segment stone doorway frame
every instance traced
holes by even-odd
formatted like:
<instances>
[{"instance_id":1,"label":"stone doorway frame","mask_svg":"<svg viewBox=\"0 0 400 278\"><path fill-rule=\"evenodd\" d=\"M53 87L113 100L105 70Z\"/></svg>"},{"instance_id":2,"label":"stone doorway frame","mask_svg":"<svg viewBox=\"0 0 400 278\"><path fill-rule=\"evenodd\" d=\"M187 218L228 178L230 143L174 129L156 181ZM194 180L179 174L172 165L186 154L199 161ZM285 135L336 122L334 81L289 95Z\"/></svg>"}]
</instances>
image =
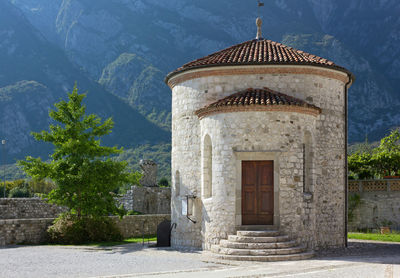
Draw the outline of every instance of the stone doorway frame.
<instances>
[{"instance_id":1,"label":"stone doorway frame","mask_svg":"<svg viewBox=\"0 0 400 278\"><path fill-rule=\"evenodd\" d=\"M233 150L234 155L235 159L236 172L235 205L235 227L242 226L242 161L259 161L272 160L274 165L273 171L274 175L274 209L273 226L278 228L280 225L279 202L279 179L280 175L279 170L279 158L282 152L278 151L247 151Z\"/></svg>"}]
</instances>

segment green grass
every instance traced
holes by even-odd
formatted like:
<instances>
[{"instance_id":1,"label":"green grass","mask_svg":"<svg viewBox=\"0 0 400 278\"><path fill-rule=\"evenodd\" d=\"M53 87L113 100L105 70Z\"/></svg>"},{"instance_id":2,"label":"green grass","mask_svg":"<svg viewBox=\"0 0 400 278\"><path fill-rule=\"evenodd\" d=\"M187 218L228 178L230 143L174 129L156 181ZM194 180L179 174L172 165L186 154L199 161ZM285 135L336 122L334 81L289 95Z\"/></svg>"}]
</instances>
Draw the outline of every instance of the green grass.
<instances>
[{"instance_id":1,"label":"green grass","mask_svg":"<svg viewBox=\"0 0 400 278\"><path fill-rule=\"evenodd\" d=\"M400 242L400 233L394 232L392 233L387 234L369 233L348 233L348 238L351 239L369 240L382 241L396 242Z\"/></svg>"},{"instance_id":2,"label":"green grass","mask_svg":"<svg viewBox=\"0 0 400 278\"><path fill-rule=\"evenodd\" d=\"M142 237L136 237L132 238L124 239L123 241L115 242L103 242L84 244L83 245L99 247L104 247L120 245L134 243L142 243L143 239ZM154 235L149 235L151 236L146 236L144 237L144 241L145 243L149 241L157 241L157 237Z\"/></svg>"},{"instance_id":3,"label":"green grass","mask_svg":"<svg viewBox=\"0 0 400 278\"><path fill-rule=\"evenodd\" d=\"M69 244L61 245L63 244L44 243L43 245L67 246L86 246L101 247L105 247L135 243L141 243L143 242L143 238L141 237L131 237L133 238L128 238L121 241L100 242L85 243L81 244L73 245ZM155 235L145 235L144 237L144 241L146 243L149 241L157 241L157 236ZM19 243L16 245L23 245L21 246L28 245L37 245L35 244L27 243L21 242L23 243Z\"/></svg>"}]
</instances>

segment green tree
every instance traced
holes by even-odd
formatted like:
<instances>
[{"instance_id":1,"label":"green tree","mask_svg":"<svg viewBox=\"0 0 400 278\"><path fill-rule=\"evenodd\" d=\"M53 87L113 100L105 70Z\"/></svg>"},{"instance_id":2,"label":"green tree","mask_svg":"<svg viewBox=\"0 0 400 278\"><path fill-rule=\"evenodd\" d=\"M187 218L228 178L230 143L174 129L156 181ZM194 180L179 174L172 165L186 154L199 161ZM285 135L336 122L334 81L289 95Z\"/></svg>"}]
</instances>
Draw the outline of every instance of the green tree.
<instances>
[{"instance_id":1,"label":"green tree","mask_svg":"<svg viewBox=\"0 0 400 278\"><path fill-rule=\"evenodd\" d=\"M378 175L382 176L389 175L393 175L400 174L400 134L399 130L395 129L386 137L382 138L380 144L374 151L372 158L373 167L375 168Z\"/></svg>"},{"instance_id":2,"label":"green tree","mask_svg":"<svg viewBox=\"0 0 400 278\"><path fill-rule=\"evenodd\" d=\"M374 176L374 171L372 168L372 156L370 153L357 151L349 156L348 159L348 168L350 172L350 176L355 176L359 179L366 179L373 178Z\"/></svg>"},{"instance_id":3,"label":"green tree","mask_svg":"<svg viewBox=\"0 0 400 278\"><path fill-rule=\"evenodd\" d=\"M68 207L71 213L79 219L84 216L100 217L110 214L121 214L122 210L118 208L111 192L117 188L129 182L137 183L139 175L129 174L126 170L127 163L114 161L108 156L122 152L122 148L101 146L99 138L112 132L113 122L111 118L103 121L95 114L85 115L86 107L81 104L86 95L78 93L76 84L72 92L68 94L68 102L62 101L55 104L56 109L50 111L49 115L57 123L49 125L50 131L42 131L38 133L32 133L36 140L52 143L54 147L54 151L49 162L43 161L39 158L27 157L25 161L18 161L27 174L35 179L43 179L48 178L56 184L56 188L51 191L47 197L50 203Z\"/></svg>"},{"instance_id":4,"label":"green tree","mask_svg":"<svg viewBox=\"0 0 400 278\"><path fill-rule=\"evenodd\" d=\"M363 153L367 153L372 154L374 149L374 144L376 143L370 143L368 138L367 134L366 134L364 142L354 144L350 146L349 145L348 151L350 155L357 152Z\"/></svg>"},{"instance_id":5,"label":"green tree","mask_svg":"<svg viewBox=\"0 0 400 278\"><path fill-rule=\"evenodd\" d=\"M32 179L34 180L29 180L28 182L30 190L34 193L41 194L47 194L52 191L51 190L55 189L55 184L49 180L44 180Z\"/></svg>"},{"instance_id":6,"label":"green tree","mask_svg":"<svg viewBox=\"0 0 400 278\"><path fill-rule=\"evenodd\" d=\"M24 183L12 188L9 192L9 198L27 198L32 196L32 193L29 187L28 183Z\"/></svg>"}]
</instances>

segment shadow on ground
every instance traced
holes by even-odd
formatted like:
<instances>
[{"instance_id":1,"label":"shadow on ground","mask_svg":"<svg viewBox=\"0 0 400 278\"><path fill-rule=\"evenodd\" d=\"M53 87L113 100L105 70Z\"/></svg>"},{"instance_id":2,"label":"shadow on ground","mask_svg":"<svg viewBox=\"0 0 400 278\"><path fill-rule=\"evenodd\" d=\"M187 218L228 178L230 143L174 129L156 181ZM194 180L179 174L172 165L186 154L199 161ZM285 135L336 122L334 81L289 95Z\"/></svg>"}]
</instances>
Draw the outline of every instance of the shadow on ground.
<instances>
[{"instance_id":1,"label":"shadow on ground","mask_svg":"<svg viewBox=\"0 0 400 278\"><path fill-rule=\"evenodd\" d=\"M329 260L342 260L358 262L379 263L383 263L387 264L389 259L391 264L400 264L400 243L392 242L365 241L363 240L349 240L348 247L346 248L323 250L319 251L314 259ZM394 259L392 260L387 257L391 257Z\"/></svg>"},{"instance_id":2,"label":"shadow on ground","mask_svg":"<svg viewBox=\"0 0 400 278\"><path fill-rule=\"evenodd\" d=\"M400 243L388 242L367 241L363 240L349 240L348 248L343 248L323 250L318 251L312 260L361 262L372 263L385 263L400 264ZM144 252L148 251L152 252L157 251L172 252L184 254L202 254L203 250L193 249L178 249L170 247L156 247L156 242L145 242L144 244L140 243L135 243L113 246L73 246L51 245L40 245L49 247L53 246L58 248L75 249L85 252L95 252L104 251L113 253L126 254L137 252ZM9 245L1 248L19 248L34 247L34 245Z\"/></svg>"}]
</instances>

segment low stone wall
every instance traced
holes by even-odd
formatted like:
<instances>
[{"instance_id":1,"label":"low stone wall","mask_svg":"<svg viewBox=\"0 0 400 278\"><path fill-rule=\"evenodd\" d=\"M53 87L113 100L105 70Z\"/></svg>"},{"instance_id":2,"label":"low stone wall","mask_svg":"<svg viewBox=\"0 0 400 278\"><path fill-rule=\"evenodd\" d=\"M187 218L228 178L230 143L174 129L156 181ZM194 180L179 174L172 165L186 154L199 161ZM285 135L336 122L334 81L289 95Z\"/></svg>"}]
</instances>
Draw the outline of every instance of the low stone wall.
<instances>
[{"instance_id":1,"label":"low stone wall","mask_svg":"<svg viewBox=\"0 0 400 278\"><path fill-rule=\"evenodd\" d=\"M0 220L0 246L8 245L13 244L20 244L24 243L29 244L36 244L44 242L46 238L46 233L47 227L51 225L54 219L55 218L37 218L35 219L14 219Z\"/></svg>"},{"instance_id":2,"label":"low stone wall","mask_svg":"<svg viewBox=\"0 0 400 278\"><path fill-rule=\"evenodd\" d=\"M47 227L51 225L54 219L55 218L38 218L34 219L14 219L0 220L0 246L25 243L28 244L39 244L44 242L46 238L46 233ZM162 222L165 219L170 220L170 215L167 214L163 215L143 215L125 216L122 220L117 217L112 217L115 222L120 229L125 238L146 235L156 234L158 224Z\"/></svg>"},{"instance_id":3,"label":"low stone wall","mask_svg":"<svg viewBox=\"0 0 400 278\"><path fill-rule=\"evenodd\" d=\"M157 227L162 221L166 220L170 220L171 218L169 214L155 214L151 215L142 215L126 216L122 219L119 219L119 217L113 217L116 224L120 230L124 238L135 237L146 235L155 235L157 232Z\"/></svg>"},{"instance_id":4,"label":"low stone wall","mask_svg":"<svg viewBox=\"0 0 400 278\"><path fill-rule=\"evenodd\" d=\"M385 226L391 223L389 226L395 230L400 230L400 180L396 179L389 179L385 180L357 181L349 181L349 196L356 194L360 196L360 203L355 207L349 222L348 227L349 231L355 231L363 229L375 229L381 226Z\"/></svg>"},{"instance_id":5,"label":"low stone wall","mask_svg":"<svg viewBox=\"0 0 400 278\"><path fill-rule=\"evenodd\" d=\"M167 187L154 187L136 186L132 186L130 190L122 197L117 200L123 204L126 210L132 210L146 214L171 214L171 188Z\"/></svg>"},{"instance_id":6,"label":"low stone wall","mask_svg":"<svg viewBox=\"0 0 400 278\"><path fill-rule=\"evenodd\" d=\"M61 213L66 211L66 209L55 205L49 204L45 202L39 198L6 198L4 199L0 199L0 219L19 219L42 218L55 218Z\"/></svg>"}]
</instances>

